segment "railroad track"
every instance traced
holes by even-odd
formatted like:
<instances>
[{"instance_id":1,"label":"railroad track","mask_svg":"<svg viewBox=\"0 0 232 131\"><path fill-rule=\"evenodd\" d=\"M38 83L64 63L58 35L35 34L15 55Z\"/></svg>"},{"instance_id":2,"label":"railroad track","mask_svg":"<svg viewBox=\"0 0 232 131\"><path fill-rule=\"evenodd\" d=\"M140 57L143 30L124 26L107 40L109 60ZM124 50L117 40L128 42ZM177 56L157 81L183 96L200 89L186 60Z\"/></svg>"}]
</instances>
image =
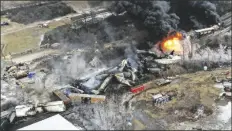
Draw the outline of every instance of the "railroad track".
<instances>
[{"instance_id":1,"label":"railroad track","mask_svg":"<svg viewBox=\"0 0 232 131\"><path fill-rule=\"evenodd\" d=\"M231 17L231 12L230 12L228 13L227 13L221 17L222 22L223 21Z\"/></svg>"},{"instance_id":2,"label":"railroad track","mask_svg":"<svg viewBox=\"0 0 232 131\"><path fill-rule=\"evenodd\" d=\"M81 13L68 14L68 15L55 18L51 20L41 21L36 22L32 23L25 27L20 29L7 32L3 33L1 33L1 36L17 32L23 30L30 28L32 28L38 26L38 24L43 23L48 23L53 21L54 20L60 20L58 21L62 20L67 19L67 18L73 20L75 18L77 19L75 20L80 20L86 17L88 17L92 15L91 13L92 11L94 15L105 13L109 12L106 9L102 8L97 9L97 8L92 10L94 10L94 11L87 9L89 10L85 10Z\"/></svg>"}]
</instances>

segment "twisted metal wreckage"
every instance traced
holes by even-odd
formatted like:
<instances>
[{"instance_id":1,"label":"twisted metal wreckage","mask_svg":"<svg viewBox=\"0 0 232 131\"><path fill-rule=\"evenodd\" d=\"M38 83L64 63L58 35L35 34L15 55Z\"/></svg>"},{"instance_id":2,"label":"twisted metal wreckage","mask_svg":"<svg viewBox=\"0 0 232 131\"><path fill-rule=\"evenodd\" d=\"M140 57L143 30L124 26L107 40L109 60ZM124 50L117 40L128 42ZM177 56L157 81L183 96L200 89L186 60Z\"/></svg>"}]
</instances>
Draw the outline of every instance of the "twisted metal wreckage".
<instances>
[{"instance_id":1,"label":"twisted metal wreckage","mask_svg":"<svg viewBox=\"0 0 232 131\"><path fill-rule=\"evenodd\" d=\"M141 79L147 74L159 75L168 68L168 65L176 63L180 61L181 57L173 54L169 54L164 57L157 57L154 52L141 50L136 50L138 58L136 60L129 58L122 60L118 66L109 68L80 78L71 80L68 87L53 91L53 94L61 100L50 102L44 103L40 103L36 106L31 104L25 105L19 105L14 108L1 112L1 120L3 120L1 124L1 128L5 129L8 124L14 122L17 117L19 118L27 116L32 116L38 113L47 112L62 112L66 111L68 107L72 106L72 104L85 103L95 103L104 102L106 98L105 94L110 87L111 83L117 83L119 87L124 88L128 91L135 95L143 91L148 88L152 87L153 82L149 82L141 84ZM21 78L29 76L27 77L31 78L35 73L29 71L28 64L20 63L15 65L7 67L6 68L5 74L3 74L3 80L7 81L8 77L13 77L17 79L17 85L23 88L24 84L20 80ZM164 93L158 94L153 94L152 98L153 100L153 105L157 106L165 103L171 100L176 96L176 93L172 91ZM174 78L169 77L166 79L156 79L155 83L159 86L170 83ZM98 59L94 57L90 64L97 66L96 64L99 63ZM227 97L228 95L228 89L231 94L231 88L229 89L226 88ZM217 78L215 82L219 81ZM225 96L225 93L221 94Z\"/></svg>"},{"instance_id":2,"label":"twisted metal wreckage","mask_svg":"<svg viewBox=\"0 0 232 131\"><path fill-rule=\"evenodd\" d=\"M41 103L36 106L32 105L20 105L16 106L13 110L5 112L6 115L2 116L10 123L14 122L13 121L14 117L20 117L31 116L44 111L51 112L62 112L66 110L66 106L70 105L72 103L96 103L105 101L106 97L102 94L107 91L108 87L112 81L119 83L125 87L129 87L131 92L135 94L144 90L147 87L143 85L141 86L135 87L139 80L139 78L142 78L144 73L159 73L166 68L162 68L167 64L176 63L182 58L178 57L164 58L157 59L158 57L153 52L149 51L137 50L137 53L140 60L136 61L128 58L121 61L121 62L118 66L110 68L86 77L82 77L75 80L71 80L69 88L64 88L57 90L53 91L53 94L57 96L62 101L56 101L45 103ZM29 68L27 64L21 63L15 65L7 67L6 68L5 74L3 74L3 79L7 80L7 77L14 77L18 80L24 77L33 77L34 73L29 72ZM19 81L17 81L17 85L23 88L24 84ZM169 83L171 81L165 80L161 84Z\"/></svg>"}]
</instances>

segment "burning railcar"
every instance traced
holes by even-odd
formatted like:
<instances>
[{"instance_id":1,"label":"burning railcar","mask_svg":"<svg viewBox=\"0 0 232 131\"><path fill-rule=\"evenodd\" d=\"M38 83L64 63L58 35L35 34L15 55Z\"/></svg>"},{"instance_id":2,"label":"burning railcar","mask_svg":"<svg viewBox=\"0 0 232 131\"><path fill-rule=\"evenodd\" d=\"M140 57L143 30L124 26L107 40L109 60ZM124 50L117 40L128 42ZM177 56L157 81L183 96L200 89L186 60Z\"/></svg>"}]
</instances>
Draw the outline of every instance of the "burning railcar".
<instances>
[{"instance_id":1,"label":"burning railcar","mask_svg":"<svg viewBox=\"0 0 232 131\"><path fill-rule=\"evenodd\" d=\"M172 31L168 33L166 37L165 37L154 46L153 50L155 50L156 54L158 54L157 51L161 53L161 54L174 55L182 55L191 51L191 43L188 36L185 33L177 31Z\"/></svg>"},{"instance_id":2,"label":"burning railcar","mask_svg":"<svg viewBox=\"0 0 232 131\"><path fill-rule=\"evenodd\" d=\"M213 33L223 27L223 23L219 23L216 25L214 25L210 27L196 30L194 30L194 36L196 36L198 38L207 34L209 34Z\"/></svg>"}]
</instances>

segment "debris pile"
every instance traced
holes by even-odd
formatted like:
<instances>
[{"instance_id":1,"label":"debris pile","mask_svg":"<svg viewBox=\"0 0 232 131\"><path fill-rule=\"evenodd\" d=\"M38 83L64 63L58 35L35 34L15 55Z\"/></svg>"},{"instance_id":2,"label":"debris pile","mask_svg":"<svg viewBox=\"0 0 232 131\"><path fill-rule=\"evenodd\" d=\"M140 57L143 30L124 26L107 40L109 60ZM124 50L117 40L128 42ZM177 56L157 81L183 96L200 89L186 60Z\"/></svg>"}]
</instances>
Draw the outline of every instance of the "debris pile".
<instances>
[{"instance_id":1,"label":"debris pile","mask_svg":"<svg viewBox=\"0 0 232 131\"><path fill-rule=\"evenodd\" d=\"M27 104L29 105L19 105L14 108L11 108L5 111L1 112L1 130L3 130L3 131L8 129L10 125L12 125L16 120L16 118L20 118L28 116L33 116L37 114L37 113L41 113L45 111L50 112L62 112L66 110L66 107L62 101L55 101L53 102L49 102L45 104L42 105L42 104L37 107L36 107L33 105Z\"/></svg>"},{"instance_id":2,"label":"debris pile","mask_svg":"<svg viewBox=\"0 0 232 131\"><path fill-rule=\"evenodd\" d=\"M6 26L10 24L7 22L1 22L1 26Z\"/></svg>"},{"instance_id":3,"label":"debris pile","mask_svg":"<svg viewBox=\"0 0 232 131\"><path fill-rule=\"evenodd\" d=\"M162 76L161 74L168 69L170 64L174 64L180 61L182 57L172 54L165 54L162 56L157 56L155 52L135 49L134 54L126 56L127 58L122 60L121 63L113 67L103 68L104 62L96 55L89 59L89 62L83 67L74 67L70 70L77 68L80 70L84 69L89 70L78 74L79 75L65 74L53 74L57 69L48 69L51 71L43 71L54 65L45 65L49 67L44 67L37 72L32 72L28 65L24 63L21 63L6 67L3 77L4 81L9 82L10 79L16 79L16 84L22 88L26 86L33 86L28 82L23 79L29 79L34 78L35 74L38 76L39 72L45 75L41 79L41 90L49 90L48 94L55 99L50 99L44 103L40 101L35 103L24 103L16 106L14 110L15 116L19 118L23 117L27 117L46 112L65 112L69 107L82 104L83 103L87 104L102 103L107 102L108 93L110 96L111 92L116 93L124 91L133 96L151 87L155 84L158 86L163 86L172 82L175 77L160 78L146 83L148 81L147 76L152 75L153 78ZM152 97L154 106L158 106L170 101L176 96L176 92L169 92L153 95ZM60 55L59 57L55 56L51 61L61 60L63 65L68 64L67 69L74 59L74 54L83 51L77 50ZM67 77L67 83L60 83L60 76ZM225 86L229 85L224 80L223 80ZM222 82L222 80L217 79L218 82ZM5 119L9 122L9 117ZM226 88L227 92L230 89ZM63 69L59 67L60 70Z\"/></svg>"},{"instance_id":4,"label":"debris pile","mask_svg":"<svg viewBox=\"0 0 232 131\"><path fill-rule=\"evenodd\" d=\"M19 79L27 76L29 72L29 66L25 63L20 63L10 66L6 67L5 71L3 75L3 80L5 80L10 77L10 78L14 77L12 78Z\"/></svg>"},{"instance_id":5,"label":"debris pile","mask_svg":"<svg viewBox=\"0 0 232 131\"><path fill-rule=\"evenodd\" d=\"M166 103L172 100L174 96L175 97L177 95L176 92L172 91L168 91L170 92L157 94L152 96L153 100L153 105L158 106Z\"/></svg>"},{"instance_id":6,"label":"debris pile","mask_svg":"<svg viewBox=\"0 0 232 131\"><path fill-rule=\"evenodd\" d=\"M232 87L231 86L232 79L231 78L231 72L229 71L226 72L218 76L215 76L214 78L215 82L220 84L222 85L224 89L222 93L221 92L220 97L226 97L231 98ZM222 75L224 76L221 76Z\"/></svg>"},{"instance_id":7,"label":"debris pile","mask_svg":"<svg viewBox=\"0 0 232 131\"><path fill-rule=\"evenodd\" d=\"M165 69L167 63L176 63L171 59L165 59L166 63L164 62L157 62L154 60L160 59L161 61L162 57L158 58L154 53L150 51L136 50L136 54L139 59L133 59L132 57L122 60L120 64L115 67L106 68L80 77L76 79L71 78L68 88L61 85L61 88L56 88L51 87L46 84L49 78L47 73L39 71L45 75L45 77L41 77L41 82L45 83L41 83L41 87L52 88L51 96L56 96L55 101L45 102L46 103L37 102L33 104L24 104L16 106L13 112L15 112L17 118L18 117L32 116L38 113L47 112L62 112L66 110L69 106L78 104L83 103L103 103L106 99L106 94L107 90L113 90L120 89L124 89L131 92L132 94L136 94L152 86L146 84L138 85L142 82L140 80L147 74L159 75L161 71ZM39 72L31 72L28 64L24 63L17 64L5 67L5 71L2 79L7 82L12 82L9 80L15 79L16 86L23 88L33 86L29 84L35 83L34 79L35 73L38 77ZM89 63L91 68L99 68L103 64L101 60L95 55ZM69 53L61 59L65 62L69 63L71 58ZM168 84L172 81L163 79L159 81L158 85ZM112 83L114 85L118 85L111 88ZM26 81L26 79L32 80L30 82Z\"/></svg>"},{"instance_id":8,"label":"debris pile","mask_svg":"<svg viewBox=\"0 0 232 131\"><path fill-rule=\"evenodd\" d=\"M138 90L142 91L146 87L136 87L134 86L139 85L139 80L141 80L144 75L149 74L160 76L160 73L166 69L167 68L167 64L172 64L178 62L180 57L179 56L175 56L167 55L169 57L171 56L171 58L159 58L156 56L154 52L141 50L137 50L138 60L136 60L129 58L122 60L120 64L118 66L109 68L86 77L82 77L71 81L71 85L87 94L93 94L98 95L103 94L108 90L110 83L117 83L123 86L120 87L123 87L128 90L130 89L134 93L138 91ZM89 63L92 65L97 65L95 64L100 62L94 56L94 59ZM159 85L165 84L171 82L171 80L167 80L163 79ZM171 59L175 57L175 59ZM176 57L178 57L178 59L176 59Z\"/></svg>"},{"instance_id":9,"label":"debris pile","mask_svg":"<svg viewBox=\"0 0 232 131\"><path fill-rule=\"evenodd\" d=\"M12 108L10 109L9 109L5 111L1 112L1 125L0 129L3 131L9 127L10 123L13 123L14 122L16 117L16 113L15 113L13 108Z\"/></svg>"}]
</instances>

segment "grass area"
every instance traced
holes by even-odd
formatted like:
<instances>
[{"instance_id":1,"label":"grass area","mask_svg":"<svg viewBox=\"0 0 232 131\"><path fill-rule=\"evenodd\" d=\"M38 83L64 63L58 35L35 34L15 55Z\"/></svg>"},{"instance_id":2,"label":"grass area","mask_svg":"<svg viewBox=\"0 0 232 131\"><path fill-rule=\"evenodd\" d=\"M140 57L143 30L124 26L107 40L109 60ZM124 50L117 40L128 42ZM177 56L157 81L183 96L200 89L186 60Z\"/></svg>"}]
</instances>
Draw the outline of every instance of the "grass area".
<instances>
[{"instance_id":1,"label":"grass area","mask_svg":"<svg viewBox=\"0 0 232 131\"><path fill-rule=\"evenodd\" d=\"M153 113L150 112L152 111L146 110L143 111L148 115L153 118L158 118L158 115Z\"/></svg>"},{"instance_id":2,"label":"grass area","mask_svg":"<svg viewBox=\"0 0 232 131\"><path fill-rule=\"evenodd\" d=\"M4 16L1 16L1 21L9 21L9 19Z\"/></svg>"},{"instance_id":3,"label":"grass area","mask_svg":"<svg viewBox=\"0 0 232 131\"><path fill-rule=\"evenodd\" d=\"M25 27L25 25L14 22L10 22L12 21L4 16L1 16L1 22L9 22L9 25L7 26L2 26L1 29L1 33L5 33L5 32L17 30Z\"/></svg>"},{"instance_id":4,"label":"grass area","mask_svg":"<svg viewBox=\"0 0 232 131\"><path fill-rule=\"evenodd\" d=\"M154 93L154 94L158 93L163 92L174 90L177 92L177 97L176 97L171 101L167 102L167 103L160 107L151 107L146 110L145 109L146 115L147 114L153 118L161 118L165 116L165 113L172 112L177 109L185 109L191 112L192 111L188 109L193 109L193 107L199 104L201 104L205 106L208 114L211 113L214 107L215 100L218 98L219 94L221 91L221 89L215 88L214 85L215 83L213 79L214 76L223 76L222 73L227 71L231 69L232 68L227 68L223 69L219 69L212 71L202 71L194 73L180 75L179 79L178 77L178 82L159 87L155 86L152 88L140 94L137 98L138 101L142 100L149 101L153 100L150 94Z\"/></svg>"},{"instance_id":5,"label":"grass area","mask_svg":"<svg viewBox=\"0 0 232 131\"><path fill-rule=\"evenodd\" d=\"M166 115L168 114L165 112L157 112L154 110L150 111L148 110L144 110L144 112L152 118L157 119L164 117Z\"/></svg>"},{"instance_id":6,"label":"grass area","mask_svg":"<svg viewBox=\"0 0 232 131\"><path fill-rule=\"evenodd\" d=\"M143 130L147 127L145 125L138 120L137 119L133 119L132 122L134 126L134 129L137 130Z\"/></svg>"},{"instance_id":7,"label":"grass area","mask_svg":"<svg viewBox=\"0 0 232 131\"><path fill-rule=\"evenodd\" d=\"M60 21L54 21L49 24L49 28L40 28L36 26L31 28L26 28L26 29L15 32L1 36L2 40L2 43L6 44L6 46L3 52L5 56L6 55L10 53L8 52L15 53L22 52L28 49L30 49L38 47L40 42L40 37L45 33L48 31L53 29L59 26L61 26L68 23L70 21L66 21L62 20Z\"/></svg>"}]
</instances>

